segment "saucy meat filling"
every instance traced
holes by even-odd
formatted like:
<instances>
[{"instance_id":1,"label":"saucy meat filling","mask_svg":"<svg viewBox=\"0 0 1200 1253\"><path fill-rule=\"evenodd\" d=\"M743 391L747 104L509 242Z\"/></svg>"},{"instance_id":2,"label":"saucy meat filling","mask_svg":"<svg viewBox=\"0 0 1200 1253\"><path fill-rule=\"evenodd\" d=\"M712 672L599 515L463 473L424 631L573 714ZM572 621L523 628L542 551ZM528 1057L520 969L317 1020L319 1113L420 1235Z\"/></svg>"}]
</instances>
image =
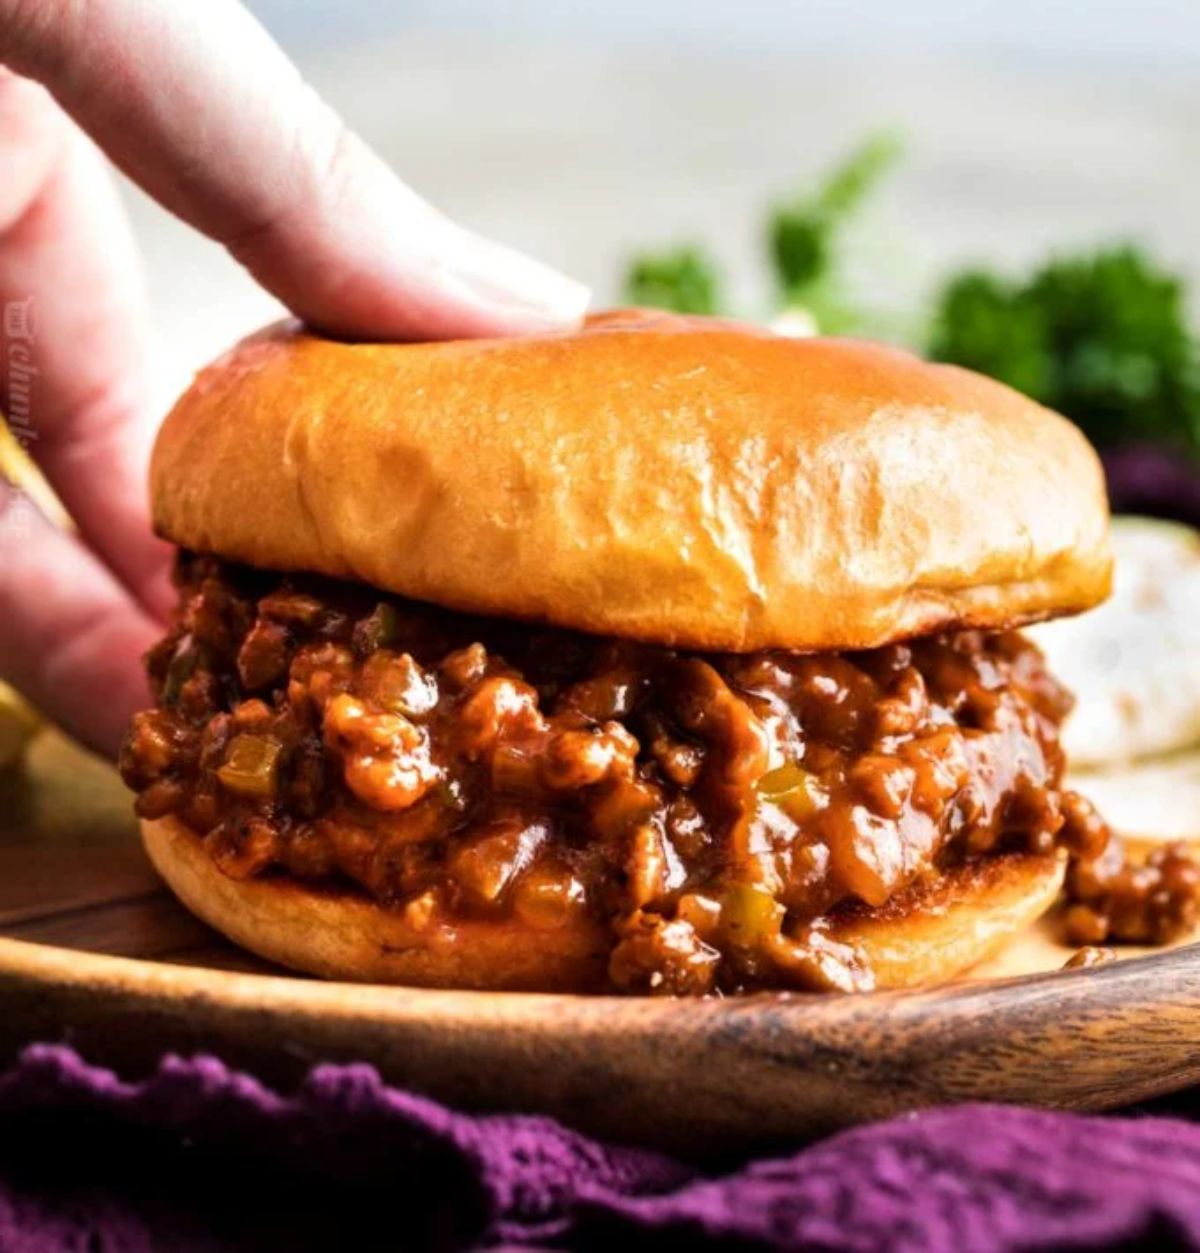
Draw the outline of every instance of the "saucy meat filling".
<instances>
[{"instance_id":1,"label":"saucy meat filling","mask_svg":"<svg viewBox=\"0 0 1200 1253\"><path fill-rule=\"evenodd\" d=\"M137 716L121 760L143 817L175 815L200 834L220 869L236 879L282 871L305 880L348 882L387 906L556 927L584 918L610 928L607 982L630 991L699 992L765 985L869 987L870 971L826 934L828 915L855 902L875 906L954 862L1003 850L1069 850L1074 901L1067 918L1076 942L1095 945L1109 938L1164 940L1193 921L1197 872L1177 849L1130 869L1089 803L1063 788L1058 729L1071 699L1047 672L1037 649L1019 634L961 631L855 653L700 655L443 611L334 581L276 576L184 553L176 568L181 600L171 632L147 657L158 706Z\"/></svg>"}]
</instances>

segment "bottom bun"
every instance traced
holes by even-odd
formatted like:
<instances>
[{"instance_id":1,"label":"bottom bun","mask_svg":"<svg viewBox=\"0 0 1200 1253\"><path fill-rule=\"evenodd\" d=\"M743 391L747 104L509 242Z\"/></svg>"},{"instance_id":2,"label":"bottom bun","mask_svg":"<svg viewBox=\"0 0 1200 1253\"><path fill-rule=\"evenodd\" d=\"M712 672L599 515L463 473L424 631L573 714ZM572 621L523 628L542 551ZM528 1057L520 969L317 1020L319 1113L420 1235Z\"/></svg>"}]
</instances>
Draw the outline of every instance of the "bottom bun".
<instances>
[{"instance_id":1,"label":"bottom bun","mask_svg":"<svg viewBox=\"0 0 1200 1253\"><path fill-rule=\"evenodd\" d=\"M1062 889L1066 863L1065 854L1008 853L972 861L931 881L902 892L877 909L859 908L837 917L830 929L832 939L855 944L864 954L880 989L928 986L942 983L994 956L1051 908Z\"/></svg>"},{"instance_id":2,"label":"bottom bun","mask_svg":"<svg viewBox=\"0 0 1200 1253\"><path fill-rule=\"evenodd\" d=\"M172 817L141 823L143 842L157 871L189 910L236 944L264 958L302 972L339 980L449 988L531 990L587 990L602 987L611 941L605 927L563 927L547 930L505 922L419 917L414 909L384 907L353 889L311 884L282 874L235 881L220 870L195 832Z\"/></svg>"},{"instance_id":3,"label":"bottom bun","mask_svg":"<svg viewBox=\"0 0 1200 1253\"><path fill-rule=\"evenodd\" d=\"M241 880L230 879L216 865L195 833L173 818L142 822L143 840L153 864L181 901L195 914L233 942L269 960L305 973L339 980L450 988L543 991L593 991L603 989L613 934L601 924L541 929L528 924L421 917L412 909L387 909L353 890L315 886L283 876ZM857 909L839 915L829 926L830 938L859 945L881 989L940 983L990 957L1049 908L1061 888L1065 863L1060 855L1005 854L971 863L901 894L877 910Z\"/></svg>"}]
</instances>

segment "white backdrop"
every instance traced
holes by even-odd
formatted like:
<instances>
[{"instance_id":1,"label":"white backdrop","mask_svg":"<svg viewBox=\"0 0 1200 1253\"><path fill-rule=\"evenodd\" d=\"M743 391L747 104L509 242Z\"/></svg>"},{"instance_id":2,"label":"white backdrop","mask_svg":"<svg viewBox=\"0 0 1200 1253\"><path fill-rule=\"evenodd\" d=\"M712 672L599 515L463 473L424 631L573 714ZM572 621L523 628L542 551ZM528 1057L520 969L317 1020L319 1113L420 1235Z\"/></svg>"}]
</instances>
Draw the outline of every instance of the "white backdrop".
<instances>
[{"instance_id":1,"label":"white backdrop","mask_svg":"<svg viewBox=\"0 0 1200 1253\"><path fill-rule=\"evenodd\" d=\"M417 188L473 226L540 255L595 285L601 303L611 299L625 257L640 244L699 237L717 244L744 309L759 305L762 208L773 196L804 180L866 132L885 126L903 135L908 153L858 242L860 280L886 304L911 309L946 266L971 257L1016 263L1064 245L1131 236L1147 241L1169 262L1200 278L1200 0L969 3L965 0L791 4L766 0L611 0L581 5L555 0L444 0L386 4L378 0L254 0L253 6L320 88ZM162 337L164 394L178 387L197 363L273 312L271 304L216 250L131 193Z\"/></svg>"},{"instance_id":2,"label":"white backdrop","mask_svg":"<svg viewBox=\"0 0 1200 1253\"><path fill-rule=\"evenodd\" d=\"M1027 55L1140 57L1196 63L1200 56L1200 5L1190 0L807 0L506 0L251 0L251 8L294 47L307 42L354 39L417 29L486 31L522 39L530 36L632 44L667 37L694 45L736 46L749 51L787 47L842 49L849 43L886 48L927 46L931 40L948 49L979 49Z\"/></svg>"}]
</instances>

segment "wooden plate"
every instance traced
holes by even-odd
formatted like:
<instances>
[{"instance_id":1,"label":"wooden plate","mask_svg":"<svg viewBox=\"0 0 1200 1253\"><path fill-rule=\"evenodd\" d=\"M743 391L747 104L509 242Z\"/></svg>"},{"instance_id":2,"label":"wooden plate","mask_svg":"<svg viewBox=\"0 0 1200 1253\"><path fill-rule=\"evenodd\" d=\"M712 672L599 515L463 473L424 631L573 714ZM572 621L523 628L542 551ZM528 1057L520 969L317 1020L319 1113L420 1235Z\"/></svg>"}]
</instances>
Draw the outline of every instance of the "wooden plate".
<instances>
[{"instance_id":1,"label":"wooden plate","mask_svg":"<svg viewBox=\"0 0 1200 1253\"><path fill-rule=\"evenodd\" d=\"M1200 1081L1200 950L1195 946L1133 957L1099 969L1061 972L1069 951L1055 944L1048 930L1032 932L970 981L926 992L829 998L784 994L704 1002L445 992L325 983L282 974L235 950L182 910L158 883L137 842L126 793L109 769L50 733L34 742L24 769L0 778L0 1057L7 1062L28 1040L67 1039L89 1057L132 1077L146 1071L163 1051L212 1051L278 1085L289 1086L320 1060L366 1060L396 1083L472 1109L541 1111L610 1138L694 1153L778 1142L929 1104L981 1099L1103 1110Z\"/></svg>"}]
</instances>

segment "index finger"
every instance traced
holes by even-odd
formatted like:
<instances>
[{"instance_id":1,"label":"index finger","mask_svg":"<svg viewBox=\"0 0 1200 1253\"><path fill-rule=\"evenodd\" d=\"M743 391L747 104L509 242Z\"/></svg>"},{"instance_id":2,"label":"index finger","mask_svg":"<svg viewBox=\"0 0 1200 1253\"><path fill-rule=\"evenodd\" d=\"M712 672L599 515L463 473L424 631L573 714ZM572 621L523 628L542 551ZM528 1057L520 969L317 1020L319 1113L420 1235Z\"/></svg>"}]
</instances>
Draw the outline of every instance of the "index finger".
<instances>
[{"instance_id":1,"label":"index finger","mask_svg":"<svg viewBox=\"0 0 1200 1253\"><path fill-rule=\"evenodd\" d=\"M586 288L519 254L475 236L452 223L406 187L304 82L294 67L250 14L232 0L211 0L203 6L103 0L81 5L61 0L0 0L0 61L46 85L59 102L122 169L165 206L230 249L262 284L302 318L336 333L385 338L444 338L521 332L577 323L587 303Z\"/></svg>"}]
</instances>

